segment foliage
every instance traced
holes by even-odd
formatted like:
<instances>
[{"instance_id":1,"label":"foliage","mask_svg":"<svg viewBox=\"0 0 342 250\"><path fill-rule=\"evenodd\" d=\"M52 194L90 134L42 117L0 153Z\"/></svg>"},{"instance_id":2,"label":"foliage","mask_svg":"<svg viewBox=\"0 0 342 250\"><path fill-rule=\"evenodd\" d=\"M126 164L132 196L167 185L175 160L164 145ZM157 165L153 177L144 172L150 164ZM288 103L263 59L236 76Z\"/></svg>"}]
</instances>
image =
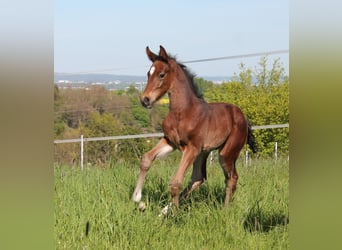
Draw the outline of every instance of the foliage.
<instances>
[{"instance_id":1,"label":"foliage","mask_svg":"<svg viewBox=\"0 0 342 250\"><path fill-rule=\"evenodd\" d=\"M71 89L71 88L59 90L55 87L55 114L59 114L59 119L55 119L55 138L62 139L69 139L80 138L81 133L85 138L92 137L102 137L109 136L142 133L141 129L149 123L149 115L144 119L137 119L137 114L146 114L147 111L138 102L138 94L134 89L124 92L115 93L98 86L94 86L88 89ZM86 142L84 146L85 156L85 162L102 166L109 165L112 161L116 161L125 159L135 162L139 159L147 144L146 139L137 139L133 141L104 141ZM56 162L65 163L78 163L79 149L79 145L60 144L55 146L55 158Z\"/></svg>"},{"instance_id":2,"label":"foliage","mask_svg":"<svg viewBox=\"0 0 342 250\"><path fill-rule=\"evenodd\" d=\"M213 82L205 80L206 79L195 77L194 80L195 84L198 86L199 92L203 94L204 93L207 91L211 91L209 90L214 86Z\"/></svg>"},{"instance_id":3,"label":"foliage","mask_svg":"<svg viewBox=\"0 0 342 250\"><path fill-rule=\"evenodd\" d=\"M86 162L96 164L100 166L105 166L114 162L125 160L137 163L142 155L146 150L147 139L140 139L117 141L113 140L103 141L95 141L87 143L85 147L85 154L87 157ZM109 135L113 136L117 135L136 134L140 132L137 128L124 126L120 120L115 118L112 114L106 113L101 114L97 112L91 114L89 121L83 126L81 126L81 133L86 137L104 137Z\"/></svg>"},{"instance_id":4,"label":"foliage","mask_svg":"<svg viewBox=\"0 0 342 250\"><path fill-rule=\"evenodd\" d=\"M133 97L131 97L131 101L133 105L132 110L132 112L136 122L138 122L139 125L144 128L148 127L150 123L150 118L149 111L140 105L139 99L137 99Z\"/></svg>"},{"instance_id":5,"label":"foliage","mask_svg":"<svg viewBox=\"0 0 342 250\"><path fill-rule=\"evenodd\" d=\"M134 189L139 168L126 164L120 164L108 169L86 168L82 171L78 168L66 166L55 166L55 184L54 207L55 221L54 236L56 249L289 249L289 234L288 230L289 216L289 168L288 161L283 159L276 162L272 160L254 160L250 166L243 166L241 158L238 162L239 181L233 202L228 209L223 207L223 200L225 191L222 171L216 163L208 168L208 180L199 189L192 193L187 201L182 204L179 209L164 217L157 217L161 210L170 200L168 183L175 170L176 162L167 160L156 161L149 172L143 191L143 200L148 205L144 213L138 210L138 205L131 201L130 198Z\"/></svg>"},{"instance_id":6,"label":"foliage","mask_svg":"<svg viewBox=\"0 0 342 250\"><path fill-rule=\"evenodd\" d=\"M267 60L264 56L259 63L260 68L256 68L254 72L250 69L245 68L244 64L240 64L240 73L234 77L232 81L223 83L219 85L215 85L204 93L207 101L212 102L227 102L232 103L240 107L252 125L258 125L281 124L289 123L289 84L288 79L284 74L284 70L280 65L279 60L275 60L270 70L267 69ZM289 132L288 128L277 129L257 130L253 131L257 141L260 154L270 154L274 152L274 143L278 142L279 149L284 153L288 153L289 139Z\"/></svg>"},{"instance_id":7,"label":"foliage","mask_svg":"<svg viewBox=\"0 0 342 250\"><path fill-rule=\"evenodd\" d=\"M55 144L54 151L54 159L56 163L63 163L73 165L79 164L80 156L80 145L75 143L66 143L64 144ZM66 139L71 139L80 138L81 132L77 129L70 128L66 126L66 127L63 133L63 138Z\"/></svg>"},{"instance_id":8,"label":"foliage","mask_svg":"<svg viewBox=\"0 0 342 250\"><path fill-rule=\"evenodd\" d=\"M68 127L75 128L79 128L80 124L85 123L89 120L91 113L96 112L101 114L105 112L110 112L116 115L118 115L124 110L131 107L131 103L128 97L124 95L117 95L100 86L91 86L90 88L78 89L67 88L59 91L62 101L58 108L57 112L62 113L62 120L66 123Z\"/></svg>"},{"instance_id":9,"label":"foliage","mask_svg":"<svg viewBox=\"0 0 342 250\"><path fill-rule=\"evenodd\" d=\"M138 90L133 86L129 86L131 87L127 90L127 94L129 97L130 101L132 104L132 112L134 119L141 127L146 128L149 126L150 122L150 118L149 111L143 107L140 103L140 94Z\"/></svg>"},{"instance_id":10,"label":"foliage","mask_svg":"<svg viewBox=\"0 0 342 250\"><path fill-rule=\"evenodd\" d=\"M61 113L59 111L60 107L62 104L62 98L60 94L60 92L57 86L55 84L54 89L54 136L57 137L63 133L66 127L64 122L63 121Z\"/></svg>"},{"instance_id":11,"label":"foliage","mask_svg":"<svg viewBox=\"0 0 342 250\"><path fill-rule=\"evenodd\" d=\"M90 113L90 119L85 125L81 124L81 133L86 137L102 137L110 135L119 135L122 129L121 130L122 125L120 121L116 120L112 114L105 113L101 114L97 112ZM86 162L96 163L102 165L109 160L115 155L116 142L111 140L112 141L96 141L88 143L85 148L85 154L87 157Z\"/></svg>"}]
</instances>

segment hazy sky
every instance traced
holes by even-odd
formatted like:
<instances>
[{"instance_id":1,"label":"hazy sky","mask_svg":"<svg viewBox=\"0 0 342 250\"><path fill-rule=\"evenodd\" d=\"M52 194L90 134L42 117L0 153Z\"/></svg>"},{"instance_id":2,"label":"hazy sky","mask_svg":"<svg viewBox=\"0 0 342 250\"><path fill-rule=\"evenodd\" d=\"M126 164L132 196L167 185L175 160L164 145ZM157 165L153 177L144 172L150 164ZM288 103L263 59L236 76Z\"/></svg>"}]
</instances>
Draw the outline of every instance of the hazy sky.
<instances>
[{"instance_id":1,"label":"hazy sky","mask_svg":"<svg viewBox=\"0 0 342 250\"><path fill-rule=\"evenodd\" d=\"M100 1L80 0L55 0L54 58L55 72L92 72L135 75L145 75L150 65L145 53L145 47L149 46L153 52L159 52L159 45L163 45L167 51L174 55L181 61L245 54L287 49L289 48L289 2L282 0L230 0L206 1L202 0L144 1L133 0L117 1L104 0ZM260 57L187 64L193 72L200 76L229 76L238 71L238 63L243 62L250 67L255 67ZM281 61L288 73L288 53L268 57L271 64L274 58L280 57Z\"/></svg>"}]
</instances>

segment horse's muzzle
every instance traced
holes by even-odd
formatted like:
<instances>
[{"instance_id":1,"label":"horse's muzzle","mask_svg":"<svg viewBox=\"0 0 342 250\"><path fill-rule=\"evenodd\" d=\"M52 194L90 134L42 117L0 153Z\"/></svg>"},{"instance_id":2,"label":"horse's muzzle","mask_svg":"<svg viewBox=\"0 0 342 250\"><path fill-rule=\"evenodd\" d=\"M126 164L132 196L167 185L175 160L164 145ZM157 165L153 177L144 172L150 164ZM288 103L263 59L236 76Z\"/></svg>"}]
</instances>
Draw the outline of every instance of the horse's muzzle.
<instances>
[{"instance_id":1,"label":"horse's muzzle","mask_svg":"<svg viewBox=\"0 0 342 250\"><path fill-rule=\"evenodd\" d=\"M142 105L146 108L152 108L152 104L153 104L150 99L151 98L145 97L141 97L141 98L140 100Z\"/></svg>"}]
</instances>

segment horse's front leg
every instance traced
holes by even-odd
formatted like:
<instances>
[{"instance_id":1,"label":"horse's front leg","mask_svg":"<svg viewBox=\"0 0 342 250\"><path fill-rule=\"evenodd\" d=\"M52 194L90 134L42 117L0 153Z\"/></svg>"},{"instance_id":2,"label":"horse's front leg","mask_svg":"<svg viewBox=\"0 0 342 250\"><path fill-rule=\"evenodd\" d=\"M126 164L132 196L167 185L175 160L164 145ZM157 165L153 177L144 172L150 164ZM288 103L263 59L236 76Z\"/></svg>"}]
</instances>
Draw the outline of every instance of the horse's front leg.
<instances>
[{"instance_id":1,"label":"horse's front leg","mask_svg":"<svg viewBox=\"0 0 342 250\"><path fill-rule=\"evenodd\" d=\"M182 188L182 184L186 173L189 168L193 163L200 152L200 150L195 147L191 145L187 145L183 151L183 153L182 158L177 171L170 184L170 188L173 204L175 204L177 208L179 205L179 195Z\"/></svg>"},{"instance_id":2,"label":"horse's front leg","mask_svg":"<svg viewBox=\"0 0 342 250\"><path fill-rule=\"evenodd\" d=\"M137 182L137 184L132 197L133 201L138 202L141 200L142 196L142 189L144 181L148 171L149 170L152 163L155 159L162 157L168 154L174 150L174 149L168 142L165 138L162 138L154 148L153 148L142 156L140 163L140 170Z\"/></svg>"}]
</instances>

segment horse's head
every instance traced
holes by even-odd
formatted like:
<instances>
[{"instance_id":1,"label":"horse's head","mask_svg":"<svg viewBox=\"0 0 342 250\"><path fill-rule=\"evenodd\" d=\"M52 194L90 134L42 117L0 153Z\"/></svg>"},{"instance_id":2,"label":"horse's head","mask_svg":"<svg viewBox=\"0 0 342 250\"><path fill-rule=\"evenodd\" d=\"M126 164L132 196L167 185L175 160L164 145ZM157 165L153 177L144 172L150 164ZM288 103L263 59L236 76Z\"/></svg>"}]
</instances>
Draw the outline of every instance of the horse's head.
<instances>
[{"instance_id":1,"label":"horse's head","mask_svg":"<svg viewBox=\"0 0 342 250\"><path fill-rule=\"evenodd\" d=\"M149 47L146 47L146 51L148 58L152 61L152 65L150 69L147 74L148 80L146 87L143 93L140 98L142 105L147 108L152 108L153 104L157 101L169 90L171 81L170 82L171 76L170 78L171 72L171 65L172 63L169 57L164 48L160 46L159 56L150 51Z\"/></svg>"}]
</instances>

